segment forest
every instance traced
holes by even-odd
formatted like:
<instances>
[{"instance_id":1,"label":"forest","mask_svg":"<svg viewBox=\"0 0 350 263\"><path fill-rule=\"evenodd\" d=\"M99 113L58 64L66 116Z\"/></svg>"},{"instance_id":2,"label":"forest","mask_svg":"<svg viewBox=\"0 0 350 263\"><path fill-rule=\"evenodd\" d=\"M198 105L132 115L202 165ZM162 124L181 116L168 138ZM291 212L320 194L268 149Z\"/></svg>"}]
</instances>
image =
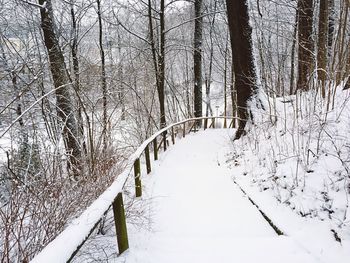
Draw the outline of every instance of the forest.
<instances>
[{"instance_id":1,"label":"forest","mask_svg":"<svg viewBox=\"0 0 350 263\"><path fill-rule=\"evenodd\" d=\"M29 262L108 188L125 168L132 153L151 135L173 123L190 118L221 116L236 117L232 123L232 151L228 161L231 166L244 164L252 182L260 189L269 191L282 204L300 216L329 221L332 236L338 241L350 240L349 207L350 181L350 93L350 0L140 0L0 0L0 262ZM142 226L144 214L137 199L131 197L126 210L127 218ZM104 235L103 221L95 234ZM208 125L197 121L198 126ZM327 172L322 164L328 164Z\"/></svg>"}]
</instances>

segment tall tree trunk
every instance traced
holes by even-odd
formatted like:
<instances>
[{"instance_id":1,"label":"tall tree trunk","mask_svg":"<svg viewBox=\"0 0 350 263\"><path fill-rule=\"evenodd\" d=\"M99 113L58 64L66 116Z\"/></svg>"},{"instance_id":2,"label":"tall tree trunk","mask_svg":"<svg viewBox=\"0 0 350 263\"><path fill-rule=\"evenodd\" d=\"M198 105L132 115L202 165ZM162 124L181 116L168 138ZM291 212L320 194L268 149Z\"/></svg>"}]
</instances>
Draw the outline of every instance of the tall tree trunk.
<instances>
[{"instance_id":1,"label":"tall tree trunk","mask_svg":"<svg viewBox=\"0 0 350 263\"><path fill-rule=\"evenodd\" d=\"M158 57L159 69L159 79L158 94L160 106L160 127L162 128L166 127L165 106L165 0L161 0L160 5L160 10L159 14L160 18L160 49Z\"/></svg>"},{"instance_id":2,"label":"tall tree trunk","mask_svg":"<svg viewBox=\"0 0 350 263\"><path fill-rule=\"evenodd\" d=\"M317 62L318 74L319 83L322 97L325 98L325 83L327 75L327 49L328 43L327 39L328 33L328 11L329 9L328 4L329 0L320 0L319 13L318 36Z\"/></svg>"},{"instance_id":3,"label":"tall tree trunk","mask_svg":"<svg viewBox=\"0 0 350 263\"><path fill-rule=\"evenodd\" d=\"M298 25L298 10L297 8L295 16L295 20L294 27L292 44L291 57L291 65L290 84L290 88L289 93L290 95L294 94L294 86L295 80L294 82L295 64L295 52L297 39Z\"/></svg>"},{"instance_id":4,"label":"tall tree trunk","mask_svg":"<svg viewBox=\"0 0 350 263\"><path fill-rule=\"evenodd\" d=\"M329 16L328 25L328 57L330 57L332 48L334 35L335 25L335 17L334 0L328 0L328 12Z\"/></svg>"},{"instance_id":5,"label":"tall tree trunk","mask_svg":"<svg viewBox=\"0 0 350 263\"><path fill-rule=\"evenodd\" d=\"M165 4L164 0L161 0L160 5L159 17L160 25L160 31L159 50L157 50L154 33L152 10L151 0L148 0L148 13L150 36L149 35L150 41L154 67L156 78L157 91L158 95L160 110L160 127L162 128L166 127L165 106L165 58Z\"/></svg>"},{"instance_id":6,"label":"tall tree trunk","mask_svg":"<svg viewBox=\"0 0 350 263\"><path fill-rule=\"evenodd\" d=\"M71 8L72 30L72 34L71 41L72 41L71 46L71 50L73 66L74 80L74 87L77 93L78 92L80 91L80 82L79 69L78 50L78 46L77 25L75 16L74 5L73 1L70 2Z\"/></svg>"},{"instance_id":7,"label":"tall tree trunk","mask_svg":"<svg viewBox=\"0 0 350 263\"><path fill-rule=\"evenodd\" d=\"M216 13L217 1L215 0L213 9L212 11L210 5L210 9L211 13L213 11L213 17L210 24L209 36L210 44L209 64L209 68L208 73L206 77L206 104L206 117L209 117L209 111L212 116L213 112L211 104L210 94L211 90L212 74L213 63L214 55L214 51L213 34L216 16Z\"/></svg>"},{"instance_id":8,"label":"tall tree trunk","mask_svg":"<svg viewBox=\"0 0 350 263\"><path fill-rule=\"evenodd\" d=\"M234 1L226 0L228 16L228 20L231 38L232 53L235 78L235 88L237 92L237 111L239 119L239 124L238 129L235 135L235 139L239 139L243 135L246 124L249 117L248 108L248 101L256 90L256 73L254 64L252 44L252 29L249 23L248 5L247 0L240 0Z\"/></svg>"},{"instance_id":9,"label":"tall tree trunk","mask_svg":"<svg viewBox=\"0 0 350 263\"><path fill-rule=\"evenodd\" d=\"M313 0L298 0L298 62L298 71L297 90L301 90L305 91L309 90L309 78L313 70L314 60L313 52L314 50L314 42L312 38L313 24Z\"/></svg>"},{"instance_id":10,"label":"tall tree trunk","mask_svg":"<svg viewBox=\"0 0 350 263\"><path fill-rule=\"evenodd\" d=\"M190 75L189 56L188 52L185 52L185 63L184 61L185 66L185 70L183 78L185 79L185 82L184 82L186 89L185 93L186 99L185 97L186 103L186 113L185 117L189 118L194 115L193 114L192 104L194 101L195 100L191 98L195 95L191 96L193 93L190 92L194 90L190 87L191 80ZM182 33L182 41L186 42L185 41L185 38L186 40L183 30Z\"/></svg>"},{"instance_id":11,"label":"tall tree trunk","mask_svg":"<svg viewBox=\"0 0 350 263\"><path fill-rule=\"evenodd\" d=\"M121 120L125 120L126 118L125 96L124 79L122 56L121 46L123 45L121 43L120 30L118 26L118 55L119 57L118 62L119 60L118 66L119 84L119 88L118 95L119 101L121 105Z\"/></svg>"},{"instance_id":12,"label":"tall tree trunk","mask_svg":"<svg viewBox=\"0 0 350 263\"><path fill-rule=\"evenodd\" d=\"M103 146L104 152L107 148L107 131L108 127L107 106L107 83L106 79L105 62L105 55L103 43L103 27L102 20L101 7L100 0L96 0L97 4L97 11L99 26L99 44L100 48L101 66L101 81L102 93L103 115Z\"/></svg>"},{"instance_id":13,"label":"tall tree trunk","mask_svg":"<svg viewBox=\"0 0 350 263\"><path fill-rule=\"evenodd\" d=\"M194 53L193 57L194 65L194 117L202 117L202 38L203 24L202 9L203 3L202 5L202 0L195 0L194 4L195 18L194 41ZM199 124L202 122L200 121L197 123Z\"/></svg>"},{"instance_id":14,"label":"tall tree trunk","mask_svg":"<svg viewBox=\"0 0 350 263\"><path fill-rule=\"evenodd\" d=\"M46 2L46 7L40 9L41 19L41 27L43 31L45 46L46 46L49 58L51 72L54 83L57 102L57 110L63 126L63 135L66 151L69 157L68 166L69 170L72 171L74 176L78 176L81 168L80 163L81 151L78 139L79 137L79 129L74 114L71 98L71 93L70 91L73 87L69 79L67 72L63 54L59 46L58 38L54 30L53 14L52 5L50 0L39 0L39 4L42 5Z\"/></svg>"},{"instance_id":15,"label":"tall tree trunk","mask_svg":"<svg viewBox=\"0 0 350 263\"><path fill-rule=\"evenodd\" d=\"M224 60L224 70L223 74L224 90L224 116L228 116L227 111L227 82L228 64L228 51L229 53L228 37L225 42ZM224 122L224 128L227 128L227 121L225 117Z\"/></svg>"},{"instance_id":16,"label":"tall tree trunk","mask_svg":"<svg viewBox=\"0 0 350 263\"><path fill-rule=\"evenodd\" d=\"M149 28L149 35L151 48L153 60L154 70L155 72L157 91L160 84L159 83L159 76L158 71L159 73L158 66L158 61L157 52L154 35L154 30L152 14L152 9L151 0L148 0L148 10Z\"/></svg>"},{"instance_id":17,"label":"tall tree trunk","mask_svg":"<svg viewBox=\"0 0 350 263\"><path fill-rule=\"evenodd\" d=\"M71 49L72 61L73 65L74 83L73 85L75 90L75 94L77 98L77 104L78 110L77 119L79 130L80 135L79 140L82 144L85 155L87 151L85 142L84 137L84 132L82 112L83 110L83 103L80 96L81 95L80 76L80 71L78 53L78 31L75 13L74 8L74 0L70 1L72 25Z\"/></svg>"},{"instance_id":18,"label":"tall tree trunk","mask_svg":"<svg viewBox=\"0 0 350 263\"><path fill-rule=\"evenodd\" d=\"M337 86L342 82L340 81L344 81L344 72L346 72L347 66L346 68L347 61L346 50L345 48L347 47L346 38L348 25L349 9L350 7L349 0L347 0L342 3L341 8L341 16L339 22L339 26L338 30L336 43L338 58L336 70L337 71L336 78L336 86Z\"/></svg>"},{"instance_id":19,"label":"tall tree trunk","mask_svg":"<svg viewBox=\"0 0 350 263\"><path fill-rule=\"evenodd\" d=\"M233 64L233 60L231 63L230 86L230 91L232 107L232 115L233 117L237 117L237 91L235 88L235 76ZM232 127L235 128L236 128L236 124L237 122L234 118L232 123L233 123Z\"/></svg>"}]
</instances>

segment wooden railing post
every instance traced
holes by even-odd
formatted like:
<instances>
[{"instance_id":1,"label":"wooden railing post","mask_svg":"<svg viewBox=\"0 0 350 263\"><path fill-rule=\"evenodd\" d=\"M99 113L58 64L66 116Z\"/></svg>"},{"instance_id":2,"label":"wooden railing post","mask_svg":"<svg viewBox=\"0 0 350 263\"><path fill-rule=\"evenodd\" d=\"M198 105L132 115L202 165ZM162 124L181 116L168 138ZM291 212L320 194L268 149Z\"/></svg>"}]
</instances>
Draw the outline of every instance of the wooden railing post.
<instances>
[{"instance_id":1,"label":"wooden railing post","mask_svg":"<svg viewBox=\"0 0 350 263\"><path fill-rule=\"evenodd\" d=\"M158 151L157 138L155 137L153 141L153 146L154 160L158 160Z\"/></svg>"},{"instance_id":2,"label":"wooden railing post","mask_svg":"<svg viewBox=\"0 0 350 263\"><path fill-rule=\"evenodd\" d=\"M145 153L146 165L147 173L148 175L151 171L151 166L150 155L149 146L148 144L145 148Z\"/></svg>"},{"instance_id":3,"label":"wooden railing post","mask_svg":"<svg viewBox=\"0 0 350 263\"><path fill-rule=\"evenodd\" d=\"M108 205L108 209L104 211L105 216L112 206L116 231L117 239L118 253L121 254L129 249L129 245L125 212L125 208L123 202L123 196L122 192L119 192L111 204L111 200L107 199L105 205ZM193 128L196 131L202 128L203 122L204 120L204 129L208 128L208 123L209 119L213 119L209 128L215 128L215 117L202 117L197 119L199 120L188 119L182 122L175 124L180 126L179 130L175 130L173 126L171 126L171 139L174 145L175 143L175 137L181 128L181 123L183 126L183 137L186 137L186 123L189 123L188 126L190 132ZM61 259L66 262L70 262L93 232L99 225L102 219L102 213L99 218L93 218L91 222L93 225L88 228L90 229L84 229L82 235L71 244L75 247L74 251L67 254ZM147 144L144 149L146 162L147 173L150 173L152 169L150 157L151 143L153 144L154 160L158 160L158 151L161 146L161 142L158 148L157 137L161 138L163 135L164 150L167 146L166 137L168 130L167 130L162 133L159 131L151 137L153 138L152 143L150 138L147 140ZM135 181L135 193L136 197L142 196L141 172L140 157L140 151L135 152L137 159L129 159L129 162L134 161L133 165ZM229 127L236 127L236 117L235 116L227 118L223 116L225 129L227 125L227 121L231 120ZM47 250L52 254L62 254L61 249L57 250L57 246L55 245ZM124 185L131 175L130 166L128 165L128 170L123 171L128 173L123 183ZM80 233L76 230L79 224L73 227L74 233ZM77 220L80 220L86 221L85 214ZM125 187L121 185L118 191L122 191ZM60 243L55 240L49 244L55 244ZM86 209L89 211L94 207L92 206ZM194 125L190 126L192 121L194 121ZM169 142L170 140L170 134L169 136Z\"/></svg>"},{"instance_id":4,"label":"wooden railing post","mask_svg":"<svg viewBox=\"0 0 350 263\"><path fill-rule=\"evenodd\" d=\"M119 254L121 254L129 248L128 238L127 229L126 223L124 206L123 202L122 193L118 193L118 194L113 203L113 209L115 226L116 228L117 242Z\"/></svg>"},{"instance_id":5,"label":"wooden railing post","mask_svg":"<svg viewBox=\"0 0 350 263\"><path fill-rule=\"evenodd\" d=\"M172 132L171 136L173 145L175 144L175 139L174 126L172 126Z\"/></svg>"},{"instance_id":6,"label":"wooden railing post","mask_svg":"<svg viewBox=\"0 0 350 263\"><path fill-rule=\"evenodd\" d=\"M134 169L135 183L135 187L136 197L140 197L142 194L141 177L140 160L139 158L135 160L134 165Z\"/></svg>"},{"instance_id":7,"label":"wooden railing post","mask_svg":"<svg viewBox=\"0 0 350 263\"><path fill-rule=\"evenodd\" d=\"M167 135L166 137L167 133L166 131L164 132L163 133L163 140L164 146L163 144L164 148L164 151L168 150L167 149L167 140L166 139Z\"/></svg>"}]
</instances>

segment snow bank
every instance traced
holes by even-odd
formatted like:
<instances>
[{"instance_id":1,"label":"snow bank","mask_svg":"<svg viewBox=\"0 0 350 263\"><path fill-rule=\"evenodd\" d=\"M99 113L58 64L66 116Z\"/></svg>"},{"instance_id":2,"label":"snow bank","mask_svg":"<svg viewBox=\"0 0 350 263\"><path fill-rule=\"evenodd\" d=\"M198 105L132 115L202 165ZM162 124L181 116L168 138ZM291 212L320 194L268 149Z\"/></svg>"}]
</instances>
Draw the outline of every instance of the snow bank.
<instances>
[{"instance_id":1,"label":"snow bank","mask_svg":"<svg viewBox=\"0 0 350 263\"><path fill-rule=\"evenodd\" d=\"M239 141L235 141L232 145L232 151L229 155L231 166L241 170L235 177L236 181L246 190L268 215L275 219L274 223L279 223L282 231L298 239L304 246L308 247L315 253L320 255L324 262L346 262L350 257L350 212L349 205L350 183L350 93L338 87L333 107L331 102L327 111L327 102L314 92L304 93L279 99L270 99L268 108L264 111L260 109L254 109L255 115L254 124L250 124L250 133ZM283 213L275 212L282 209L285 208Z\"/></svg>"}]
</instances>

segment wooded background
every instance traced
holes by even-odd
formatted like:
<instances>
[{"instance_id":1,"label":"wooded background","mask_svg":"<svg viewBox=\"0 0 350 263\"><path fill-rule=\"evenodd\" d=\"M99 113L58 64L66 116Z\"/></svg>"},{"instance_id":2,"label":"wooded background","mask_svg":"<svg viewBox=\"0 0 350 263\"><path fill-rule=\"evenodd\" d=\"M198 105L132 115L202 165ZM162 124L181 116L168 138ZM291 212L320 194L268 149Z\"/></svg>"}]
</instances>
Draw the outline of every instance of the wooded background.
<instances>
[{"instance_id":1,"label":"wooded background","mask_svg":"<svg viewBox=\"0 0 350 263\"><path fill-rule=\"evenodd\" d=\"M156 131L170 123L191 117L220 115L237 116L244 120L244 125L240 122L241 133L236 138L244 134L245 121L255 114L249 111L250 102L260 103L274 124L276 99L282 97L287 103L290 95L299 95L307 91L312 92L327 111L332 108L336 90L350 88L350 35L349 0L274 0L231 1L217 0L170 1L160 0L127 1L119 0L62 0L52 1L0 0L0 234L0 262L27 262L61 231L69 220L84 210L114 179L135 147ZM253 75L248 75L233 66L241 50L248 47L228 26L228 18L237 19L242 35L251 43ZM309 105L301 100L296 107L301 110ZM250 17L243 17L245 6ZM243 82L237 81L240 76L245 77ZM302 111L295 116L302 119Z\"/></svg>"}]
</instances>

